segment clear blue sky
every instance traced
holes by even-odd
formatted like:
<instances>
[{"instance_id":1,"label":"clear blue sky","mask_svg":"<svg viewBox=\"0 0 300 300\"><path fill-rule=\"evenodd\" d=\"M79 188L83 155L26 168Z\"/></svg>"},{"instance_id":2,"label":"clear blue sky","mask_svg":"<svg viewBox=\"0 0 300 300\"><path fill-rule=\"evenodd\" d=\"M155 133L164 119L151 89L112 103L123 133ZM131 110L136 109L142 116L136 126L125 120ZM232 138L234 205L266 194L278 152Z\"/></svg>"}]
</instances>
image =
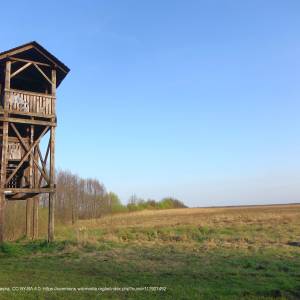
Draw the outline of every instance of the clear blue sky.
<instances>
[{"instance_id":1,"label":"clear blue sky","mask_svg":"<svg viewBox=\"0 0 300 300\"><path fill-rule=\"evenodd\" d=\"M293 202L300 201L300 1L260 1L221 1L165 1L51 1L18 1L1 3L0 51L35 39L69 66L72 71L58 90L57 167L68 169L85 177L97 177L111 190L117 193L125 203L133 192L141 197L159 199L165 196L174 196L193 206Z\"/></svg>"}]
</instances>

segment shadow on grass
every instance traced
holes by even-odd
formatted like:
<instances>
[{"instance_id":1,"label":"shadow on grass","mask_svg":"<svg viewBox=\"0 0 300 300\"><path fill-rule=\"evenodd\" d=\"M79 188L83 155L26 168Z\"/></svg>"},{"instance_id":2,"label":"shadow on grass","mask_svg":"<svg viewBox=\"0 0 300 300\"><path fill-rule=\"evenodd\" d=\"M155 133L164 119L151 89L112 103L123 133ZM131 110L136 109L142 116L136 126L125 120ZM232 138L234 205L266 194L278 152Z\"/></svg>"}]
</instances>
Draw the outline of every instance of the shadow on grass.
<instances>
[{"instance_id":1,"label":"shadow on grass","mask_svg":"<svg viewBox=\"0 0 300 300\"><path fill-rule=\"evenodd\" d=\"M16 242L5 242L0 244L0 256L10 256L12 257L17 256L21 256L30 254L43 253L55 253L63 251L70 246L77 246L77 243L73 241L57 241L49 243L45 240L25 241L23 239Z\"/></svg>"},{"instance_id":2,"label":"shadow on grass","mask_svg":"<svg viewBox=\"0 0 300 300\"><path fill-rule=\"evenodd\" d=\"M4 242L0 244L0 257L17 257L29 255L40 254L54 254L56 255L63 252L73 252L75 251L86 252L105 251L113 249L120 248L124 247L124 245L110 241L106 241L99 243L81 242L70 240L56 241L49 243L45 240L40 240L30 241L23 239L21 239L15 242Z\"/></svg>"}]
</instances>

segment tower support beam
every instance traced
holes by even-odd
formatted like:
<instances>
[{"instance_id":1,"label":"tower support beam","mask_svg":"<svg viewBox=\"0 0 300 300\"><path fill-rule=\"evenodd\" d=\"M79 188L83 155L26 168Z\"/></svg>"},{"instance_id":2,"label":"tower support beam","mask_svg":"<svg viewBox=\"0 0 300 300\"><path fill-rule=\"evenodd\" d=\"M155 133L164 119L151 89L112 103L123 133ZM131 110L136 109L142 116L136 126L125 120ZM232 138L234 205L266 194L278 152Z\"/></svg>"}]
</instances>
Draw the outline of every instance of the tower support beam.
<instances>
[{"instance_id":1,"label":"tower support beam","mask_svg":"<svg viewBox=\"0 0 300 300\"><path fill-rule=\"evenodd\" d=\"M56 89L70 70L57 58L36 42L32 42L0 53L0 243L5 240L4 233L5 204L9 201L26 201L25 228L27 238L35 239L39 237L39 229L38 225L39 215L39 195L46 192L49 196L48 235L48 242L54 241L54 212L56 195L55 174L55 129L57 124L56 117ZM50 136L47 148L41 147L40 143L44 136Z\"/></svg>"},{"instance_id":2,"label":"tower support beam","mask_svg":"<svg viewBox=\"0 0 300 300\"><path fill-rule=\"evenodd\" d=\"M8 123L7 121L3 121L2 138L1 161L0 180L0 243L4 241L4 220L5 214L4 216L6 200L4 190L6 182L7 165L8 143ZM10 60L6 61L5 70L5 89L9 89L10 87L11 64ZM3 101L3 106L5 111L5 107L6 108L8 100L5 94ZM4 116L6 117L5 113Z\"/></svg>"}]
</instances>

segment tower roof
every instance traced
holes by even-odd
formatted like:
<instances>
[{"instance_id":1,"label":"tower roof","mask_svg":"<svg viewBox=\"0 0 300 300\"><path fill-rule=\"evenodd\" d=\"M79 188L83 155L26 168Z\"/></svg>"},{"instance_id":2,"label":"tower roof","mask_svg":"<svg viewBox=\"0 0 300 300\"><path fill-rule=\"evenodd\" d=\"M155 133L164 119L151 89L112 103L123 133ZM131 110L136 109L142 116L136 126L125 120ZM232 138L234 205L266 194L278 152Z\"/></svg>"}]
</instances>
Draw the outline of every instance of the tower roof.
<instances>
[{"instance_id":1,"label":"tower roof","mask_svg":"<svg viewBox=\"0 0 300 300\"><path fill-rule=\"evenodd\" d=\"M30 60L46 64L57 67L57 85L58 87L70 70L68 67L57 58L38 43L35 41L33 41L22 45L0 53L0 62L10 57L27 60Z\"/></svg>"}]
</instances>

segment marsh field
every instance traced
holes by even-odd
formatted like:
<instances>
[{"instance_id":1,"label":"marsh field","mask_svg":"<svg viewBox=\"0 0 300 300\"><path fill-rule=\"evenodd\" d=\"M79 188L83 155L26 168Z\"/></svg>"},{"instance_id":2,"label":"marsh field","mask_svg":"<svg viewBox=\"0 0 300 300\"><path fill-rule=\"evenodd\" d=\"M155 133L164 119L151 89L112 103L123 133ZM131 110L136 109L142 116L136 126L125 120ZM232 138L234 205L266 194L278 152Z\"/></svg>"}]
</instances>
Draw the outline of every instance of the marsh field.
<instances>
[{"instance_id":1,"label":"marsh field","mask_svg":"<svg viewBox=\"0 0 300 300\"><path fill-rule=\"evenodd\" d=\"M300 205L275 205L269 206L235 207L221 208L196 208L144 211L111 215L96 220L80 221L75 225L56 225L56 242L49 245L42 239L35 241L20 239L14 242L6 242L0 248L0 299L300 299Z\"/></svg>"}]
</instances>

